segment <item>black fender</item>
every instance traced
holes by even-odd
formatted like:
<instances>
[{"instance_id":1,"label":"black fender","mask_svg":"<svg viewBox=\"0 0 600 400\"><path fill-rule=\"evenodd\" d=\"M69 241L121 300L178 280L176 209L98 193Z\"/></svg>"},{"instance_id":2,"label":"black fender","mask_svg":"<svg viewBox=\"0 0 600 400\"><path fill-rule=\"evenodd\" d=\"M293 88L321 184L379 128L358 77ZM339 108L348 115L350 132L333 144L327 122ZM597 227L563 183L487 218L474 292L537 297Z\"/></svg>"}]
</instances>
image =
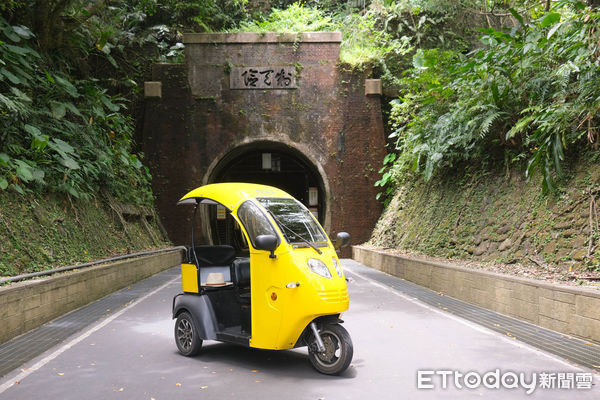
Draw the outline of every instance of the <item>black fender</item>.
<instances>
[{"instance_id":1,"label":"black fender","mask_svg":"<svg viewBox=\"0 0 600 400\"><path fill-rule=\"evenodd\" d=\"M207 295L201 295L181 293L174 297L173 302L173 311L172 318L175 319L181 312L185 311L189 312L198 330L198 334L202 340L216 340L217 322L212 304Z\"/></svg>"}]
</instances>

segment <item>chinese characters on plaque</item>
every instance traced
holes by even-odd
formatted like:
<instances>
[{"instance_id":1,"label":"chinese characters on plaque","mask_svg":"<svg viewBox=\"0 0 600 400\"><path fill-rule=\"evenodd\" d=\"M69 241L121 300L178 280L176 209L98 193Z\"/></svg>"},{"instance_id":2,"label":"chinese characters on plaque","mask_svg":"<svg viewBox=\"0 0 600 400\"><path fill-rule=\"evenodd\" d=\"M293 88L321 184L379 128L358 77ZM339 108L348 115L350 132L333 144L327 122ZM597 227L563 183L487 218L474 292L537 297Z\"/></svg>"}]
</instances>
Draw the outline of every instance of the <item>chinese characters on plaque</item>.
<instances>
[{"instance_id":1,"label":"chinese characters on plaque","mask_svg":"<svg viewBox=\"0 0 600 400\"><path fill-rule=\"evenodd\" d=\"M269 67L233 67L230 73L230 89L296 89L296 68L293 66L271 66Z\"/></svg>"}]
</instances>

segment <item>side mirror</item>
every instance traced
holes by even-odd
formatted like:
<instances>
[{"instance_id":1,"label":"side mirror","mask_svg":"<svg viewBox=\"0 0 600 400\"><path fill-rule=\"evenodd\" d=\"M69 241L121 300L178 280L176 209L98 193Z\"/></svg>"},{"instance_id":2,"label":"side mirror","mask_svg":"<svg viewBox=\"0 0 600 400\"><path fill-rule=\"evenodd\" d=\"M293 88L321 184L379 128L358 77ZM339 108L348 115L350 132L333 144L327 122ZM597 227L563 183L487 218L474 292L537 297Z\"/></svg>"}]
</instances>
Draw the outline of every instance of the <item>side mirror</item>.
<instances>
[{"instance_id":1,"label":"side mirror","mask_svg":"<svg viewBox=\"0 0 600 400\"><path fill-rule=\"evenodd\" d=\"M278 244L278 240L276 236L272 235L260 235L255 238L255 248L258 250L263 250L270 251L271 254L268 256L271 258L276 258L274 252Z\"/></svg>"},{"instance_id":2,"label":"side mirror","mask_svg":"<svg viewBox=\"0 0 600 400\"><path fill-rule=\"evenodd\" d=\"M337 240L335 246L337 250L338 250L349 245L350 239L350 234L346 232L339 232L336 236Z\"/></svg>"}]
</instances>

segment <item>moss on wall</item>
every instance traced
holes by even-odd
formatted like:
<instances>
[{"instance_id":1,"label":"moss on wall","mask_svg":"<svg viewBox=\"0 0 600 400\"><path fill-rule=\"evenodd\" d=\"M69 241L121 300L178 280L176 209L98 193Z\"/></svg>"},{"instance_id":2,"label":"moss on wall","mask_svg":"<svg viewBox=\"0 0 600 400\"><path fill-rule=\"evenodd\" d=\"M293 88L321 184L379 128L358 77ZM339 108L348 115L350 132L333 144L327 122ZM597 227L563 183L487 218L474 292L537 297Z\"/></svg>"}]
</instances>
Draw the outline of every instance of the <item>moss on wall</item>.
<instances>
[{"instance_id":1,"label":"moss on wall","mask_svg":"<svg viewBox=\"0 0 600 400\"><path fill-rule=\"evenodd\" d=\"M39 197L25 196L14 193L0 192L0 276L9 276L94 260L141 250L166 246L168 242L157 224L158 219L152 209L118 204L106 196L103 200L87 201L77 201L66 196L48 195Z\"/></svg>"},{"instance_id":2,"label":"moss on wall","mask_svg":"<svg viewBox=\"0 0 600 400\"><path fill-rule=\"evenodd\" d=\"M432 256L466 260L488 261L498 263L549 264L567 270L579 269L599 270L600 254L596 249L600 242L597 213L595 209L596 197L600 196L600 169L597 161L575 162L569 177L563 181L560 192L550 195L542 195L538 179L526 180L521 171L506 171L467 173L437 178L428 183L406 177L377 224L369 243L375 246L413 251Z\"/></svg>"}]
</instances>

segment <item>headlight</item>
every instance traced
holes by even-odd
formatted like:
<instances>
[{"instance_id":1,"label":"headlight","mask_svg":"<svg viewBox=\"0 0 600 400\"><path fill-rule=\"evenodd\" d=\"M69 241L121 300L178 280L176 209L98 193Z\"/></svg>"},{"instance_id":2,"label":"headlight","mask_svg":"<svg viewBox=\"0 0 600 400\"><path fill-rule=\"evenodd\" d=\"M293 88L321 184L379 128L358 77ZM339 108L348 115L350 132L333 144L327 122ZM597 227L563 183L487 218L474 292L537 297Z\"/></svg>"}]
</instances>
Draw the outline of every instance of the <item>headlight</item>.
<instances>
[{"instance_id":1,"label":"headlight","mask_svg":"<svg viewBox=\"0 0 600 400\"><path fill-rule=\"evenodd\" d=\"M307 263L310 269L315 273L326 278L332 278L332 276L329 270L325 264L325 263L320 260L310 258L312 259L308 259Z\"/></svg>"},{"instance_id":2,"label":"headlight","mask_svg":"<svg viewBox=\"0 0 600 400\"><path fill-rule=\"evenodd\" d=\"M339 277L341 277L343 276L343 272L341 266L338 262L335 257L332 257L332 261L335 268Z\"/></svg>"}]
</instances>

